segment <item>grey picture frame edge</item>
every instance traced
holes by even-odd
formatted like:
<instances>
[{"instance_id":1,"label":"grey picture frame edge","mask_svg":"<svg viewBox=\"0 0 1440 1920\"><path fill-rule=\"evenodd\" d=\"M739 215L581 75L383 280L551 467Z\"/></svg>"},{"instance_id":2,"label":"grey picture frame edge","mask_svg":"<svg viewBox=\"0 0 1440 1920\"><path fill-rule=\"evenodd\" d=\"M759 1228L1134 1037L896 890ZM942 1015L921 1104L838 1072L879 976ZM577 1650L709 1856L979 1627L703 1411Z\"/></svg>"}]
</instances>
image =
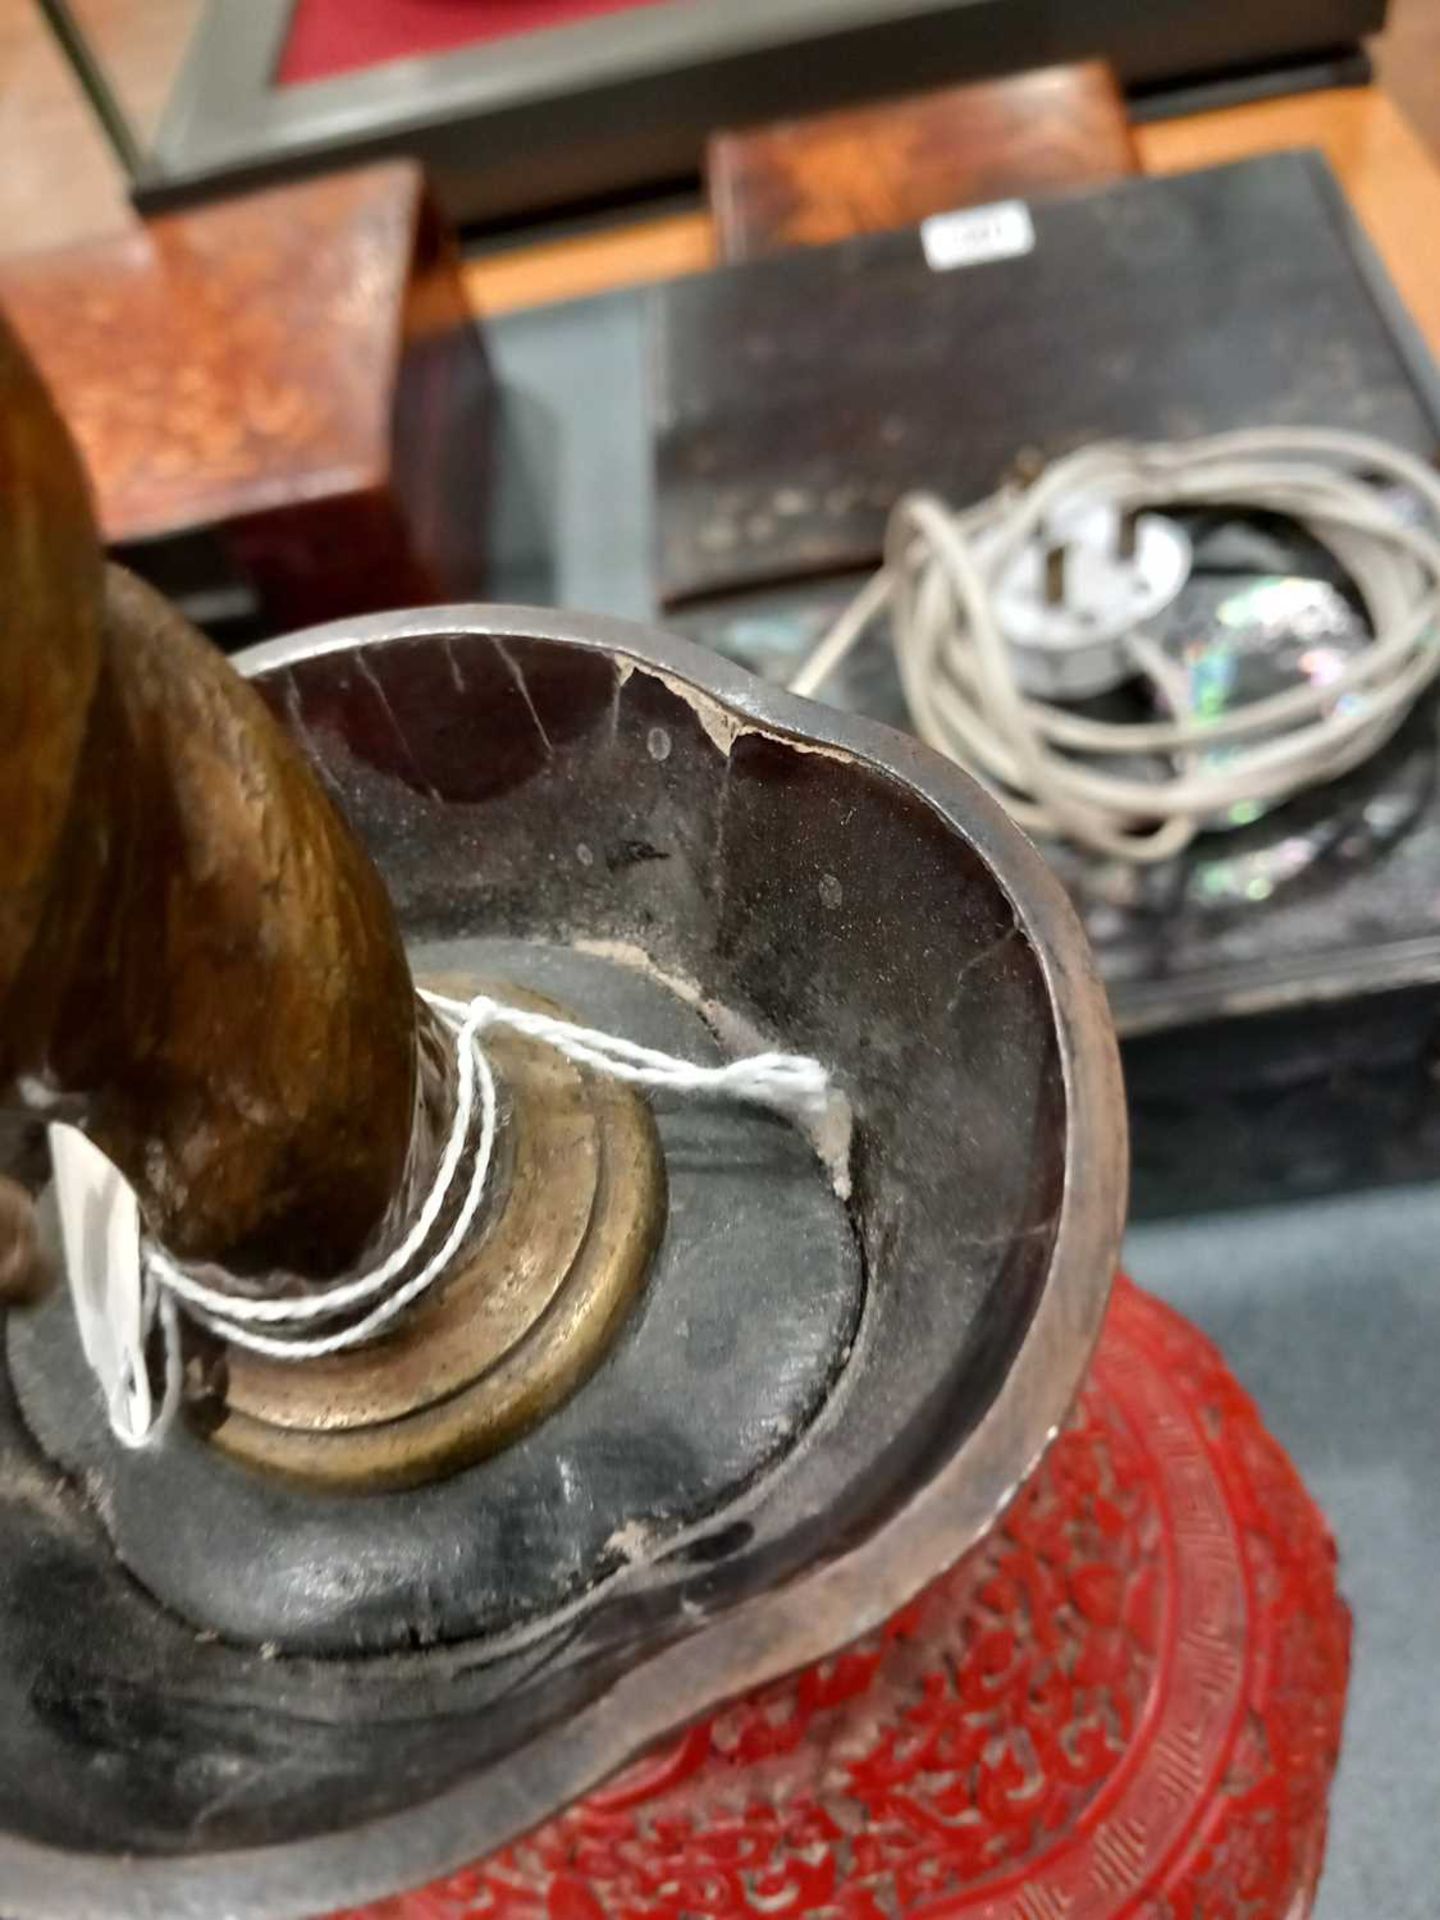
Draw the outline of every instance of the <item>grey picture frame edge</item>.
<instances>
[{"instance_id":1,"label":"grey picture frame edge","mask_svg":"<svg viewBox=\"0 0 1440 1920\"><path fill-rule=\"evenodd\" d=\"M274 82L295 0L209 1L150 149L132 185L142 212L388 152L417 152L430 168L450 216L464 222L510 217L695 172L707 133L716 128L959 78L977 77L1100 54L1110 58L1126 82L1151 82L1325 53L1351 45L1383 23L1387 0L1272 0L1263 8L1136 9L1128 0L1095 0L1059 15L1038 0L730 0L723 7L673 0L457 51L397 61L324 80L281 87ZM802 44L808 51L803 64L773 57Z\"/></svg>"}]
</instances>

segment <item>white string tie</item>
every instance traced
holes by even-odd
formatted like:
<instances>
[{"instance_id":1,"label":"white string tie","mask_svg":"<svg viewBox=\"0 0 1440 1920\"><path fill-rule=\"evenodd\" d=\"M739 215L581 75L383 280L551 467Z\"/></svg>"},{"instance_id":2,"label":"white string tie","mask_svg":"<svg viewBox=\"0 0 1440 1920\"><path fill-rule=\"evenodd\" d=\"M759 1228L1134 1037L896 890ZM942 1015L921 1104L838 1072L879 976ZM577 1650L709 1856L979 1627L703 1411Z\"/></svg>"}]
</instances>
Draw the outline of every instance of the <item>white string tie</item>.
<instances>
[{"instance_id":1,"label":"white string tie","mask_svg":"<svg viewBox=\"0 0 1440 1920\"><path fill-rule=\"evenodd\" d=\"M82 1279L68 1261L71 1289L88 1358L101 1376L95 1354L111 1356L102 1383L116 1438L131 1449L155 1444L172 1419L180 1401L177 1307L231 1344L280 1361L299 1363L346 1351L375 1339L442 1277L471 1230L485 1194L496 1144L498 1102L495 1081L480 1038L488 1028L504 1027L552 1047L581 1066L636 1087L760 1106L800 1122L824 1123L844 1104L827 1070L814 1058L770 1051L713 1066L695 1063L611 1034L512 1006L483 994L464 1000L421 989L422 996L455 1036L457 1079L455 1115L429 1191L403 1240L378 1265L322 1293L286 1298L248 1299L210 1286L139 1232L140 1312L117 1329L118 1301L97 1300L95 1273ZM147 1376L146 1345L159 1343L166 1387L158 1406L145 1394L137 1408L132 1383ZM437 1247L425 1251L460 1179L465 1183L460 1205ZM467 1176L461 1167L479 1107L479 1131ZM97 1315L110 1317L103 1341L96 1338ZM115 1380L129 1382L122 1416Z\"/></svg>"}]
</instances>

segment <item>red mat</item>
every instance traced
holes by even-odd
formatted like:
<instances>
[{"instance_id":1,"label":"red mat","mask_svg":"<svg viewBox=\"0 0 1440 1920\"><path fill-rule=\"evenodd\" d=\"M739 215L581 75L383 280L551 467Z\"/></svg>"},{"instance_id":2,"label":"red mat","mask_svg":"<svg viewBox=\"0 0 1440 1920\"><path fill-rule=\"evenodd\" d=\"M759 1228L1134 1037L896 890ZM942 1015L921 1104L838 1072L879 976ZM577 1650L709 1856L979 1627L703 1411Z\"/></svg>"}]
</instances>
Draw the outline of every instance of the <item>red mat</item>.
<instances>
[{"instance_id":1,"label":"red mat","mask_svg":"<svg viewBox=\"0 0 1440 1920\"><path fill-rule=\"evenodd\" d=\"M297 0L290 31L279 65L278 80L283 85L315 81L409 57L450 51L644 6L662 4L664 0Z\"/></svg>"}]
</instances>

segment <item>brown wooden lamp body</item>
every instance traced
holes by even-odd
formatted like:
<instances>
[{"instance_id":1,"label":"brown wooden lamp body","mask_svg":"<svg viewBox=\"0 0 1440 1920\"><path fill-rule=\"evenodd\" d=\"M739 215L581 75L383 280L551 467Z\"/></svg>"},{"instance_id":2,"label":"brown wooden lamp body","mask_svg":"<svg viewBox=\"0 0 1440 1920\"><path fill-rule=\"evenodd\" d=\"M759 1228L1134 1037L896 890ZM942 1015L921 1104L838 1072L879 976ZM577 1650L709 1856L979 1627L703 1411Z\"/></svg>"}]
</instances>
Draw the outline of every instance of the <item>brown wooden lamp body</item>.
<instances>
[{"instance_id":1,"label":"brown wooden lamp body","mask_svg":"<svg viewBox=\"0 0 1440 1920\"><path fill-rule=\"evenodd\" d=\"M0 569L13 597L3 660L10 689L0 740L0 807L11 830L0 843L0 1103L75 1122L90 1134L135 1187L148 1229L182 1259L214 1263L218 1285L269 1295L345 1272L397 1242L432 1174L453 1109L451 1047L418 998L383 883L289 736L220 654L143 583L103 563L77 458L42 388L7 335L0 331L0 458L7 501ZM230 1348L223 1367L202 1366L195 1388L215 1394L203 1424L225 1450L278 1475L366 1490L440 1475L501 1444L563 1399L598 1361L645 1275L663 1211L664 1174L644 1104L535 1048L495 1050L511 1144L476 1233L458 1251L449 1283L383 1341L298 1369ZM39 1258L22 1191L0 1180L0 1300L33 1293Z\"/></svg>"},{"instance_id":2,"label":"brown wooden lamp body","mask_svg":"<svg viewBox=\"0 0 1440 1920\"><path fill-rule=\"evenodd\" d=\"M397 927L382 885L296 749L254 692L150 589L103 562L82 474L59 419L10 335L0 327L0 577L7 589L0 747L0 1099L80 1123L133 1182L150 1225L176 1253L241 1272L280 1268L320 1278L346 1268L381 1232L403 1183L417 1131L417 1008Z\"/></svg>"}]
</instances>

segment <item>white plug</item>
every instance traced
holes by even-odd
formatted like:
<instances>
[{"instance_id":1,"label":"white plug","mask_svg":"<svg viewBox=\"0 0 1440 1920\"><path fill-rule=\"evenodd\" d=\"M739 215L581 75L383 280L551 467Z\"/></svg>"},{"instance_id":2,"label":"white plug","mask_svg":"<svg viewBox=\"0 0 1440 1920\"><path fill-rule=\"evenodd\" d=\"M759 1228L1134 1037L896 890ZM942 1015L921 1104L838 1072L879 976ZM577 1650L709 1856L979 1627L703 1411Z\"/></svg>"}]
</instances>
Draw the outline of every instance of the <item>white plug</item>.
<instances>
[{"instance_id":1,"label":"white plug","mask_svg":"<svg viewBox=\"0 0 1440 1920\"><path fill-rule=\"evenodd\" d=\"M1158 513L1124 514L1111 502L1074 496L1055 504L1041 530L1022 547L996 583L993 603L996 621L1012 647L1016 679L1026 693L1049 700L1077 700L1108 691L1135 674L1128 645L1129 635L1172 603L1188 579L1193 561L1190 541L1176 522Z\"/></svg>"}]
</instances>

